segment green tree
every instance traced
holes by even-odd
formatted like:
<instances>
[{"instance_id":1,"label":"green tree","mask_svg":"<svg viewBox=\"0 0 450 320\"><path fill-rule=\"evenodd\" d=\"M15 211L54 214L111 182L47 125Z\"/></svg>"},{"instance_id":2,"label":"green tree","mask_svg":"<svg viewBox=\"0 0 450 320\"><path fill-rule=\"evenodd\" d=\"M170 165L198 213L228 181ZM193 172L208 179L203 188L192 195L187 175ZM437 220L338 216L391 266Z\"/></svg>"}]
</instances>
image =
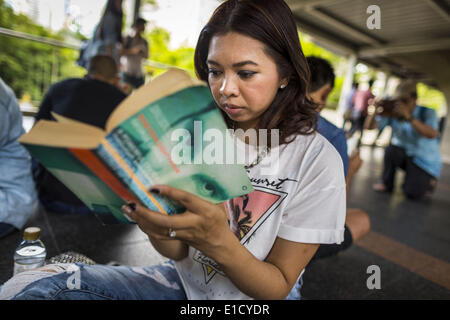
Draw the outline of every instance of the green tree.
<instances>
[{"instance_id":1,"label":"green tree","mask_svg":"<svg viewBox=\"0 0 450 320\"><path fill-rule=\"evenodd\" d=\"M342 87L344 81L344 77L341 73L342 67L345 63L345 59L342 57L333 53L314 43L308 36L300 34L301 43L303 52L306 57L313 56L321 58L327 60L333 67L336 76L335 80L334 87L328 98L326 107L334 109L337 108Z\"/></svg>"},{"instance_id":2,"label":"green tree","mask_svg":"<svg viewBox=\"0 0 450 320\"><path fill-rule=\"evenodd\" d=\"M150 51L149 58L153 61L163 64L178 67L186 70L193 76L195 76L194 63L194 48L183 46L173 50L169 49L170 33L166 30L156 26L150 33L145 35L146 38L150 45ZM155 76L165 71L165 68L156 68L147 64L146 68L146 72Z\"/></svg>"},{"instance_id":3,"label":"green tree","mask_svg":"<svg viewBox=\"0 0 450 320\"><path fill-rule=\"evenodd\" d=\"M84 73L82 69L76 66L74 62L76 60L78 52L72 49L58 48L45 44L23 39L15 38L4 35L0 35L0 75L5 82L13 89L17 97L22 97L26 92L37 105L50 84L62 78L70 76L78 76ZM0 27L33 35L62 41L64 37L53 33L47 29L35 23L25 15L21 14L15 14L12 9L6 4L4 0L0 0Z\"/></svg>"}]
</instances>

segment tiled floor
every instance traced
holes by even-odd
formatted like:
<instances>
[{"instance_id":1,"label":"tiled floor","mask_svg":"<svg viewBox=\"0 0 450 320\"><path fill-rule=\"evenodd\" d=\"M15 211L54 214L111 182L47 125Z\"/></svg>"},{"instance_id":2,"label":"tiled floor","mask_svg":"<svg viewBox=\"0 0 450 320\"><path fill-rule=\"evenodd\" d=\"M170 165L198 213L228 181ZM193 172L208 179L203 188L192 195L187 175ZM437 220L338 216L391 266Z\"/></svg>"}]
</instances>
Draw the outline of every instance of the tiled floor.
<instances>
[{"instance_id":1,"label":"tiled floor","mask_svg":"<svg viewBox=\"0 0 450 320\"><path fill-rule=\"evenodd\" d=\"M308 267L304 276L304 285L302 293L305 299L450 299L450 288L445 286L449 274L450 248L450 166L444 166L443 174L431 201L412 202L404 198L399 189L392 195L374 193L371 189L372 183L376 182L381 172L382 148L363 147L361 153L364 163L353 182L349 199L350 206L361 208L369 214L374 234L360 245L356 244L346 251L332 257L317 261ZM130 225L117 225L103 226L95 217L46 213L42 211L28 224L41 227L43 240L47 247L49 257L69 250L83 253L99 263L106 263L116 261L122 264L141 266L155 264L164 259L153 249L146 236L138 227ZM21 235L17 232L0 241L0 284L5 281L12 275L13 257L14 249L21 239ZM406 251L416 253L411 255L403 254L398 257L401 261L392 258L393 251L386 250L385 254L376 250L373 235L378 235L388 243L401 244L391 248L400 248L404 245L411 249ZM410 259L429 256L434 259L429 259L433 270L437 270L431 280L423 277L421 273L407 267ZM367 289L367 279L371 276L367 272L367 268L372 265L380 266L381 289ZM397 183L400 187L401 172ZM411 265L418 262L410 260Z\"/></svg>"}]
</instances>

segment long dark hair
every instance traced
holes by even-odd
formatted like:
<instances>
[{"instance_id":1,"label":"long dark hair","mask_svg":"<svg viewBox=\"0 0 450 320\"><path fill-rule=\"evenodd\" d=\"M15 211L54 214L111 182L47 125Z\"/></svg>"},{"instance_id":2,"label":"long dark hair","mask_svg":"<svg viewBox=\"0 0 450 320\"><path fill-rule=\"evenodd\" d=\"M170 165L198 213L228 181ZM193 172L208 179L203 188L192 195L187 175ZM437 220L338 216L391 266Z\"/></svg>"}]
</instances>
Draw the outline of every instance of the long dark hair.
<instances>
[{"instance_id":1,"label":"long dark hair","mask_svg":"<svg viewBox=\"0 0 450 320\"><path fill-rule=\"evenodd\" d=\"M194 60L197 76L204 81L208 81L208 68L206 63L211 39L215 36L232 32L236 32L253 38L265 44L265 52L274 59L281 79L285 78L289 80L286 88L279 90L272 103L259 119L258 128L271 129L279 129L281 144L291 142L287 138L295 134L307 135L315 131L317 119L315 106L307 97L310 75L306 59L302 51L295 22L291 10L283 0L228 0L221 4L215 11L206 26L202 29L196 46ZM223 113L228 126L232 128L232 120Z\"/></svg>"},{"instance_id":2,"label":"long dark hair","mask_svg":"<svg viewBox=\"0 0 450 320\"><path fill-rule=\"evenodd\" d=\"M110 12L117 17L117 22L115 26L115 29L117 37L117 42L122 42L122 37L123 15L123 11L121 6L119 9L116 6L116 0L108 0L101 20L99 24L98 29L100 39L104 39L104 32L103 27L104 21L106 14Z\"/></svg>"}]
</instances>

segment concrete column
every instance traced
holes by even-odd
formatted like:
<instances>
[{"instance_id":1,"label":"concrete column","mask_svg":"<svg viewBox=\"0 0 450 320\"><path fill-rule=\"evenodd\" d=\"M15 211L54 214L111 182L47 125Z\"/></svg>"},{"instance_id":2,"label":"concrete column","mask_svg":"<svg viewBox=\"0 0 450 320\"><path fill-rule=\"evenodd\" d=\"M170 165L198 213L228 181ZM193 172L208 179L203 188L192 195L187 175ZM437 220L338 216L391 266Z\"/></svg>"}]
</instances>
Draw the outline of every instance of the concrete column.
<instances>
[{"instance_id":1,"label":"concrete column","mask_svg":"<svg viewBox=\"0 0 450 320\"><path fill-rule=\"evenodd\" d=\"M351 90L353 81L355 68L357 60L356 55L352 54L348 57L347 62L347 68L343 84L340 95L338 107L338 113L340 116L338 120L338 123L336 124L338 127L342 125L342 115L344 114L346 106L346 98L348 94Z\"/></svg>"},{"instance_id":2,"label":"concrete column","mask_svg":"<svg viewBox=\"0 0 450 320\"><path fill-rule=\"evenodd\" d=\"M388 73L384 72L384 81L382 90L381 95L382 96L384 97L385 96L388 94L389 83L392 78L392 75Z\"/></svg>"},{"instance_id":3,"label":"concrete column","mask_svg":"<svg viewBox=\"0 0 450 320\"><path fill-rule=\"evenodd\" d=\"M442 86L441 89L444 94L446 101L446 120L443 135L441 139L441 152L442 158L444 163L450 165L450 114L449 110L450 106L450 84L445 85L447 86Z\"/></svg>"}]
</instances>

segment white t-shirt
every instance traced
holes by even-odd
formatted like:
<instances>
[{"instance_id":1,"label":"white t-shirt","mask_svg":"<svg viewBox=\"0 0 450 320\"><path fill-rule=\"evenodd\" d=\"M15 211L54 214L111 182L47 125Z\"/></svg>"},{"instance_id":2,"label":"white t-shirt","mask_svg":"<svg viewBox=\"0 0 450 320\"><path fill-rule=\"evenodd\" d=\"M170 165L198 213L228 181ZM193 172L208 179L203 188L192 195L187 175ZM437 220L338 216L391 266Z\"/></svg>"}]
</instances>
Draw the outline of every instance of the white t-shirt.
<instances>
[{"instance_id":1,"label":"white t-shirt","mask_svg":"<svg viewBox=\"0 0 450 320\"><path fill-rule=\"evenodd\" d=\"M227 201L227 208L230 218L230 226L243 245L257 258L262 261L266 259L277 237L296 242L318 244L339 243L343 241L346 210L346 188L342 160L333 146L319 132L308 136L298 135L293 142L275 148L255 166L247 170L254 189L253 193ZM240 291L228 278L215 261L190 246L188 258L176 262L176 267L181 278L188 298L201 300L212 299L253 299ZM250 164L257 156L256 148L250 146ZM237 138L237 151L244 152L245 144Z\"/></svg>"}]
</instances>

